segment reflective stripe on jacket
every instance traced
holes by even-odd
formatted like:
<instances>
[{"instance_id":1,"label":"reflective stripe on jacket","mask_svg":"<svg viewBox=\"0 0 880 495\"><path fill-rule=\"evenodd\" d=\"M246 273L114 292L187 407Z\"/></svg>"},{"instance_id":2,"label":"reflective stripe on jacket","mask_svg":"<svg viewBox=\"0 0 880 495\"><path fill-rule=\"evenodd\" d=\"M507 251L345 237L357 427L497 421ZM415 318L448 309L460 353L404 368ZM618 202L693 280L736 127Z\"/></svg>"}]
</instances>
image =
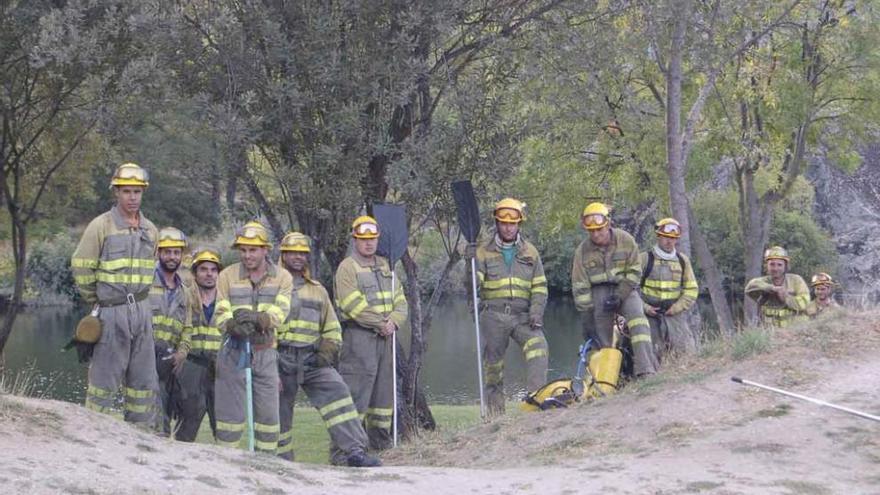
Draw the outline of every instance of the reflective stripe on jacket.
<instances>
[{"instance_id":1,"label":"reflective stripe on jacket","mask_svg":"<svg viewBox=\"0 0 880 495\"><path fill-rule=\"evenodd\" d=\"M290 311L286 320L278 329L278 342L300 347L313 344L320 338L342 342L340 325L326 289L318 282L308 278L297 276L294 279L294 296Z\"/></svg>"},{"instance_id":2,"label":"reflective stripe on jacket","mask_svg":"<svg viewBox=\"0 0 880 495\"><path fill-rule=\"evenodd\" d=\"M639 285L642 273L640 264L638 247L632 236L619 228L611 228L611 243L603 248L598 247L588 238L583 241L575 251L572 270L572 291L576 309L580 311L585 311L591 308L593 304L591 290L593 285L604 284L618 284L624 281L635 287Z\"/></svg>"},{"instance_id":3,"label":"reflective stripe on jacket","mask_svg":"<svg viewBox=\"0 0 880 495\"><path fill-rule=\"evenodd\" d=\"M651 306L667 308L665 313L672 315L691 309L698 295L698 286L694 273L691 260L684 254L679 253L683 262L683 267L677 256L671 260L663 259L655 255L652 269L645 279L644 285L641 289L642 299ZM640 256L640 265L644 274L648 260L648 252L642 252Z\"/></svg>"},{"instance_id":4,"label":"reflective stripe on jacket","mask_svg":"<svg viewBox=\"0 0 880 495\"><path fill-rule=\"evenodd\" d=\"M352 321L363 327L379 331L383 328L386 318L392 319L400 329L405 324L408 313L407 303L399 278L392 295L392 276L388 260L379 256L374 257L375 264L355 253L341 261L334 278L334 290L341 321Z\"/></svg>"},{"instance_id":5,"label":"reflective stripe on jacket","mask_svg":"<svg viewBox=\"0 0 880 495\"><path fill-rule=\"evenodd\" d=\"M768 275L750 280L745 289L745 293L759 304L762 321L766 324L778 326L785 326L795 321L799 321L805 318L805 311L810 301L808 285L798 274L786 273L784 284L787 294L784 301L780 301L772 290L774 286L772 280Z\"/></svg>"},{"instance_id":6,"label":"reflective stripe on jacket","mask_svg":"<svg viewBox=\"0 0 880 495\"><path fill-rule=\"evenodd\" d=\"M111 210L93 219L86 228L71 260L71 265L77 287L84 301L90 304L99 303L106 305L124 304L129 293L136 296L146 295L153 281L155 265L154 251L158 232L155 226L139 212L139 227L129 227L116 206Z\"/></svg>"},{"instance_id":7,"label":"reflective stripe on jacket","mask_svg":"<svg viewBox=\"0 0 880 495\"><path fill-rule=\"evenodd\" d=\"M190 338L189 331L184 332L184 323L186 318L187 296L188 289L182 283L180 277L175 274L177 289L172 292L165 285L161 279L162 275L156 270L154 280L149 293L149 300L152 313L152 321L154 341L163 341L178 350L188 351L190 347Z\"/></svg>"},{"instance_id":8,"label":"reflective stripe on jacket","mask_svg":"<svg viewBox=\"0 0 880 495\"><path fill-rule=\"evenodd\" d=\"M258 283L253 283L241 262L234 264L224 269L219 275L217 285L217 300L215 309L214 322L220 328L225 330L227 324L232 318L235 311L239 309L250 309L260 312L264 312L271 317L272 331L267 335L257 335L252 338L252 344L264 344L274 340L275 332L290 311L293 281L290 273L267 261L268 265L266 273Z\"/></svg>"},{"instance_id":9,"label":"reflective stripe on jacket","mask_svg":"<svg viewBox=\"0 0 880 495\"><path fill-rule=\"evenodd\" d=\"M187 332L190 334L191 352L200 354L213 360L220 349L222 342L222 335L220 330L213 322L206 319L198 286L194 282L189 289L186 319Z\"/></svg>"},{"instance_id":10,"label":"reflective stripe on jacket","mask_svg":"<svg viewBox=\"0 0 880 495\"><path fill-rule=\"evenodd\" d=\"M521 238L517 244L517 250L510 266L506 264L502 253L494 237L486 243L478 247L476 254L477 273L480 299L485 302L502 301L513 303L523 301L528 309L530 316L543 316L548 297L547 282L540 255L534 245Z\"/></svg>"}]
</instances>

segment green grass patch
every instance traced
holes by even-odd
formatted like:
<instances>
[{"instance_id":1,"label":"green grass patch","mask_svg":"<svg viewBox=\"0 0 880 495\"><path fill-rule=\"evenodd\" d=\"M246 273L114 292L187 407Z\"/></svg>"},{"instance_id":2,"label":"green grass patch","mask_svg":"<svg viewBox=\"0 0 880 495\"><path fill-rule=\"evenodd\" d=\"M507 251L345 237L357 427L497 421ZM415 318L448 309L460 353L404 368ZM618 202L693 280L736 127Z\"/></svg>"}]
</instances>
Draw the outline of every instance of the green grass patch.
<instances>
[{"instance_id":1,"label":"green grass patch","mask_svg":"<svg viewBox=\"0 0 880 495\"><path fill-rule=\"evenodd\" d=\"M298 462L317 464L329 464L329 436L318 412L312 407L305 405L297 405L294 416L293 436L294 451ZM438 405L432 405L431 410L439 429L446 431L458 431L480 424L480 412L478 406ZM214 443L209 424L206 416L197 437L196 442L210 444ZM247 449L247 436L243 435L242 440L239 446L243 449Z\"/></svg>"},{"instance_id":2,"label":"green grass patch","mask_svg":"<svg viewBox=\"0 0 880 495\"><path fill-rule=\"evenodd\" d=\"M755 355L765 353L771 350L772 346L770 333L763 329L755 328L744 331L736 335L733 340L731 356L734 360L738 361L746 359Z\"/></svg>"}]
</instances>

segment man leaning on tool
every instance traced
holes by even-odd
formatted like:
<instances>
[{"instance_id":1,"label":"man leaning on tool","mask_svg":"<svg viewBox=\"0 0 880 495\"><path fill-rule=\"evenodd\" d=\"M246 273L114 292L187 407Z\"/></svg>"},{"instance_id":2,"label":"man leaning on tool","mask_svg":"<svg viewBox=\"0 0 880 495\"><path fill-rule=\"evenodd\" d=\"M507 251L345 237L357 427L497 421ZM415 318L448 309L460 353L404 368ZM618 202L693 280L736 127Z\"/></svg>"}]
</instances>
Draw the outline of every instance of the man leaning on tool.
<instances>
[{"instance_id":1,"label":"man leaning on tool","mask_svg":"<svg viewBox=\"0 0 880 495\"><path fill-rule=\"evenodd\" d=\"M246 427L247 390L246 385L246 363L250 357L252 376L255 450L275 454L279 432L279 408L277 354L275 348L275 331L290 311L293 281L291 275L270 262L268 255L270 244L268 230L258 222L248 222L237 232L233 246L239 250L240 262L225 268L218 277L215 323L224 333L225 341L218 354L216 365L215 396L215 409L217 424L217 444L236 447ZM252 356L245 355L247 341L251 344Z\"/></svg>"},{"instance_id":2,"label":"man leaning on tool","mask_svg":"<svg viewBox=\"0 0 880 495\"><path fill-rule=\"evenodd\" d=\"M96 306L102 330L99 341L94 344L88 376L86 408L106 413L112 410L120 387L124 387L124 420L154 428L156 424L158 387L150 306L147 300L155 269L154 256L158 230L139 210L143 194L149 183L146 171L134 163L124 163L117 168L111 180L116 203L111 210L97 217L89 223L72 257L71 264L79 291L84 301Z\"/></svg>"},{"instance_id":3,"label":"man leaning on tool","mask_svg":"<svg viewBox=\"0 0 880 495\"><path fill-rule=\"evenodd\" d=\"M393 358L392 335L406 323L408 308L402 288L399 283L392 294L392 274L389 262L386 258L376 255L380 227L374 218L361 215L353 223L354 252L340 263L334 278L335 296L341 315L343 330L343 343L338 370L348 386L359 414L363 417L371 448L377 450L389 448L392 444L391 431L393 416Z\"/></svg>"},{"instance_id":4,"label":"man leaning on tool","mask_svg":"<svg viewBox=\"0 0 880 495\"><path fill-rule=\"evenodd\" d=\"M294 460L293 431L294 406L298 388L302 388L311 403L318 411L330 435L332 463L357 467L370 467L382 465L378 459L366 453L368 438L348 388L336 368L342 341L341 328L326 290L319 282L311 278L308 264L310 249L308 237L298 232L290 232L282 240L280 249L282 265L293 277L294 296L290 311L285 322L278 330L279 374L281 378L280 405L281 431L277 455L288 460Z\"/></svg>"},{"instance_id":5,"label":"man leaning on tool","mask_svg":"<svg viewBox=\"0 0 880 495\"><path fill-rule=\"evenodd\" d=\"M581 215L582 225L589 235L577 248L574 254L572 273L572 289L576 309L582 313L584 338L591 338L602 348L615 347L613 324L614 315L618 314L625 319L630 331L633 350L634 372L637 376L649 375L656 372L657 364L652 344L650 328L643 311L642 302L637 291L641 276L638 247L631 235L619 228L612 228L608 206L601 203L591 203L586 206Z\"/></svg>"},{"instance_id":6,"label":"man leaning on tool","mask_svg":"<svg viewBox=\"0 0 880 495\"><path fill-rule=\"evenodd\" d=\"M535 246L523 238L520 232L520 223L525 219L522 202L512 198L506 198L496 203L494 210L495 235L476 249L476 261L480 307L480 325L485 383L484 387L489 413L495 415L504 413L505 407L503 385L504 356L511 338L521 347L527 370L527 388L530 393L545 385L548 366L548 347L543 328L543 317L547 301L547 284L541 259Z\"/></svg>"},{"instance_id":7,"label":"man leaning on tool","mask_svg":"<svg viewBox=\"0 0 880 495\"><path fill-rule=\"evenodd\" d=\"M756 301L758 305L762 323L766 325L782 327L797 321L802 321L806 319L804 313L809 303L809 290L803 278L796 274L787 273L790 260L788 253L783 247L774 246L767 249L764 254L765 268L767 275L750 280L745 288L745 294Z\"/></svg>"},{"instance_id":8,"label":"man leaning on tool","mask_svg":"<svg viewBox=\"0 0 880 495\"><path fill-rule=\"evenodd\" d=\"M695 304L698 293L698 286L690 258L676 250L676 244L682 233L680 223L673 218L664 218L655 225L657 241L652 249L640 255L642 274L640 286L644 309L651 328L651 338L658 361L662 359L668 349L695 349L696 342L689 340L690 333L687 321L687 311Z\"/></svg>"}]
</instances>

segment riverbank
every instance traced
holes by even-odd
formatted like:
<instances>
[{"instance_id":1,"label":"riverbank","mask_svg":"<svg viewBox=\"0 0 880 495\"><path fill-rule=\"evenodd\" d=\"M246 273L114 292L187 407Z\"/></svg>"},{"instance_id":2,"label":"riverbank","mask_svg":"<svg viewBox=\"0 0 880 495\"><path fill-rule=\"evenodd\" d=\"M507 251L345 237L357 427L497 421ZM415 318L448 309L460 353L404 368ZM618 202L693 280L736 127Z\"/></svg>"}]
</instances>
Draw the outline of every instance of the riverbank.
<instances>
[{"instance_id":1,"label":"riverbank","mask_svg":"<svg viewBox=\"0 0 880 495\"><path fill-rule=\"evenodd\" d=\"M182 444L157 437L70 403L0 395L0 484L13 493L202 493L210 490L221 493L378 494L547 493L686 493L823 494L876 493L880 480L880 444L875 423L826 408L733 384L729 377L738 376L876 414L880 406L880 311L824 319L772 332L751 329L732 340L712 342L697 356L668 363L661 374L630 386L613 397L563 410L513 414L461 430L432 432L384 456L385 468L362 470L281 461L276 458L203 444Z\"/></svg>"}]
</instances>

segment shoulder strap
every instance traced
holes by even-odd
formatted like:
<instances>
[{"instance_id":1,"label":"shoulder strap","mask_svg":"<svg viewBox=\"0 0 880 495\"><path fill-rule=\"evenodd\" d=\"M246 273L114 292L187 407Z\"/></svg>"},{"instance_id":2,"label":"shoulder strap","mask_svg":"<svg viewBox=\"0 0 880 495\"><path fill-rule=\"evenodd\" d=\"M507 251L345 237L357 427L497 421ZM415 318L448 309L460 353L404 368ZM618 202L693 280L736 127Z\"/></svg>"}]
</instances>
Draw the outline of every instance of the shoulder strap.
<instances>
[{"instance_id":1,"label":"shoulder strap","mask_svg":"<svg viewBox=\"0 0 880 495\"><path fill-rule=\"evenodd\" d=\"M681 282L683 285L683 282L685 274L685 263L683 255L680 252L676 251L676 254L680 265L681 271Z\"/></svg>"},{"instance_id":2,"label":"shoulder strap","mask_svg":"<svg viewBox=\"0 0 880 495\"><path fill-rule=\"evenodd\" d=\"M640 283L640 287L643 288L646 280L650 275L653 269L655 260L653 250L649 250L647 254L647 261L645 269L643 272L642 277Z\"/></svg>"}]
</instances>

